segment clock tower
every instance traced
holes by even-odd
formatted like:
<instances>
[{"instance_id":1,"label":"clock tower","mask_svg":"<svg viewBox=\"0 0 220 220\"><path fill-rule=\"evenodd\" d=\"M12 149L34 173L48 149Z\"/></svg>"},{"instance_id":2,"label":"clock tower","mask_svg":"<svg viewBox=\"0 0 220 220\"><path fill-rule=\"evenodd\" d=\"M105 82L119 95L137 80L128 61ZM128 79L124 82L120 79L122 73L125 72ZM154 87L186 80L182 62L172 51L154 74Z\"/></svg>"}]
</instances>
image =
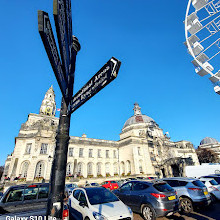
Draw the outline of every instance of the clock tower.
<instances>
[{"instance_id":1,"label":"clock tower","mask_svg":"<svg viewBox=\"0 0 220 220\"><path fill-rule=\"evenodd\" d=\"M52 85L46 93L41 105L40 110L40 114L51 116L55 116L56 110L55 94L53 88L53 87Z\"/></svg>"}]
</instances>

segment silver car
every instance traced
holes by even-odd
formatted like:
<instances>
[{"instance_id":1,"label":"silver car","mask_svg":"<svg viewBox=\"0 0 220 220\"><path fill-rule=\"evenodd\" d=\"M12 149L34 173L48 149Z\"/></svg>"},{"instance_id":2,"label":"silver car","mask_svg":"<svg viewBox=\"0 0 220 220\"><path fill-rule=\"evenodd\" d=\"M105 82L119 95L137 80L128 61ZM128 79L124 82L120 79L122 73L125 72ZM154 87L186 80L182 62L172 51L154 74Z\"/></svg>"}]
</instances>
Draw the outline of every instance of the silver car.
<instances>
[{"instance_id":1,"label":"silver car","mask_svg":"<svg viewBox=\"0 0 220 220\"><path fill-rule=\"evenodd\" d=\"M199 180L194 178L174 177L170 178L163 178L164 182L165 181L176 190L178 196L180 200L180 208L184 213L188 213L192 212L194 207L209 205L211 202L210 194L209 194L207 189L205 185Z\"/></svg>"}]
</instances>

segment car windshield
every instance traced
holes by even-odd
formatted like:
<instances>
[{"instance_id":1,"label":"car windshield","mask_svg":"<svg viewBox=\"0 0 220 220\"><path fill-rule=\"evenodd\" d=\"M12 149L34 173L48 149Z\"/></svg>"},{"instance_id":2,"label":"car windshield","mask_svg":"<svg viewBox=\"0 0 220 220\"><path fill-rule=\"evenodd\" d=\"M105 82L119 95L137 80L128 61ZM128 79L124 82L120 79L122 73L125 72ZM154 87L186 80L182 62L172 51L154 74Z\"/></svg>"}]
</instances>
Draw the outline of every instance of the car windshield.
<instances>
[{"instance_id":1,"label":"car windshield","mask_svg":"<svg viewBox=\"0 0 220 220\"><path fill-rule=\"evenodd\" d=\"M174 190L171 186L166 183L158 183L153 185L155 189L156 188L158 191L163 192L167 192L174 191Z\"/></svg>"},{"instance_id":2,"label":"car windshield","mask_svg":"<svg viewBox=\"0 0 220 220\"><path fill-rule=\"evenodd\" d=\"M91 183L91 186L99 186L99 184L97 183Z\"/></svg>"},{"instance_id":3,"label":"car windshield","mask_svg":"<svg viewBox=\"0 0 220 220\"><path fill-rule=\"evenodd\" d=\"M210 180L211 185L218 185L218 183L214 180Z\"/></svg>"},{"instance_id":4,"label":"car windshield","mask_svg":"<svg viewBox=\"0 0 220 220\"><path fill-rule=\"evenodd\" d=\"M110 191L104 188L87 188L84 190L86 190L89 201L91 205L95 205L100 204L112 202L119 201L119 199Z\"/></svg>"},{"instance_id":5,"label":"car windshield","mask_svg":"<svg viewBox=\"0 0 220 220\"><path fill-rule=\"evenodd\" d=\"M192 182L195 186L200 187L205 187L204 183L203 183L199 180L194 181Z\"/></svg>"}]
</instances>

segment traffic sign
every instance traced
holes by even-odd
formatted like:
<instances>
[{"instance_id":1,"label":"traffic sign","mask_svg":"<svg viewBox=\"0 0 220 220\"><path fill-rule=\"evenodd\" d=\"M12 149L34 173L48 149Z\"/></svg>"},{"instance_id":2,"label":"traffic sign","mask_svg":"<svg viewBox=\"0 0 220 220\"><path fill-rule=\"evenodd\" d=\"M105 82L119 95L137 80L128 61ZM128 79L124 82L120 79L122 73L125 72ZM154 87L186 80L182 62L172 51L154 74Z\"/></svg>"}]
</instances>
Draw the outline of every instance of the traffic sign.
<instances>
[{"instance_id":1,"label":"traffic sign","mask_svg":"<svg viewBox=\"0 0 220 220\"><path fill-rule=\"evenodd\" d=\"M107 85L111 82L117 77L118 73L121 63L120 61L113 57L93 76L75 95L74 95L68 107L68 114L71 114L92 97L96 94Z\"/></svg>"},{"instance_id":2,"label":"traffic sign","mask_svg":"<svg viewBox=\"0 0 220 220\"><path fill-rule=\"evenodd\" d=\"M54 0L53 3L53 11L58 40L60 51L62 62L64 66L66 79L68 80L69 71L70 57L70 50L71 42L70 35L72 35L72 29L70 23L72 23L70 18L71 8L69 0Z\"/></svg>"},{"instance_id":3,"label":"traffic sign","mask_svg":"<svg viewBox=\"0 0 220 220\"><path fill-rule=\"evenodd\" d=\"M68 85L63 71L63 67L61 63L58 51L53 33L51 25L49 18L48 13L39 10L38 13L38 29L42 40L49 59L55 75L63 96L67 104L68 102L68 95L69 97L68 89Z\"/></svg>"}]
</instances>

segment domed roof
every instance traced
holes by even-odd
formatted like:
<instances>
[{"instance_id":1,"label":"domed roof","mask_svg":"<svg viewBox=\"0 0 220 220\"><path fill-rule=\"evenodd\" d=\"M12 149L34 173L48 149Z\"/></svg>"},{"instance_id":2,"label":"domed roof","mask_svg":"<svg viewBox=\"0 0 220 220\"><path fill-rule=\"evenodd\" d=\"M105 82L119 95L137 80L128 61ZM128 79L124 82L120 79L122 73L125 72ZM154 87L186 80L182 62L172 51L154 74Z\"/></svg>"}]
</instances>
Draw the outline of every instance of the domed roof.
<instances>
[{"instance_id":1,"label":"domed roof","mask_svg":"<svg viewBox=\"0 0 220 220\"><path fill-rule=\"evenodd\" d=\"M215 139L210 137L207 137L203 139L200 143L200 145L209 144L215 144L219 142Z\"/></svg>"},{"instance_id":2,"label":"domed roof","mask_svg":"<svg viewBox=\"0 0 220 220\"><path fill-rule=\"evenodd\" d=\"M152 124L156 124L154 120L148 116L146 115L142 115L141 111L139 110L141 109L137 103L135 103L134 106L134 116L130 117L125 123L123 127L123 129L128 126L134 124L143 123L147 124L145 123L150 124L148 123Z\"/></svg>"}]
</instances>

